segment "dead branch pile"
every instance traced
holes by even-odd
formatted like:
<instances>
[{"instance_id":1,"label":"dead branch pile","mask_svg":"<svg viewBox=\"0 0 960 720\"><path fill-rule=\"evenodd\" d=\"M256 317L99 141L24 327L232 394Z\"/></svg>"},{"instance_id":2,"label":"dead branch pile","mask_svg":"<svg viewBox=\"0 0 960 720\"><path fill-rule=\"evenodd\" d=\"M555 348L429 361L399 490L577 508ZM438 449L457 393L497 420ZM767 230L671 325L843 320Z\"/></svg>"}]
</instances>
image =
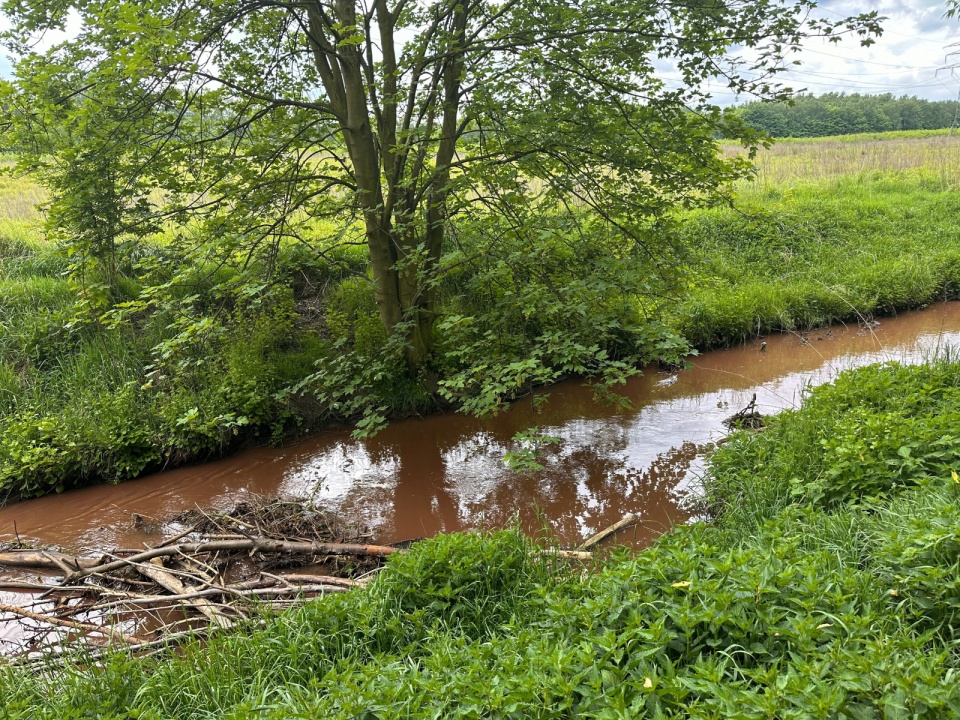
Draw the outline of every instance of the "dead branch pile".
<instances>
[{"instance_id":1,"label":"dead branch pile","mask_svg":"<svg viewBox=\"0 0 960 720\"><path fill-rule=\"evenodd\" d=\"M754 393L750 403L743 409L723 421L726 426L732 429L743 429L758 430L762 428L766 425L766 419L757 408L757 395Z\"/></svg>"},{"instance_id":2,"label":"dead branch pile","mask_svg":"<svg viewBox=\"0 0 960 720\"><path fill-rule=\"evenodd\" d=\"M30 605L0 604L0 631L7 615L20 622L19 645L28 655L78 640L93 648L117 640L141 651L167 645L186 636L230 627L250 616L253 607L287 607L326 593L345 591L362 584L397 547L367 544L371 534L343 527L314 506L296 499L246 501L227 512L215 514L196 510L173 519L180 531L151 547L115 550L100 557L75 557L48 550L0 546L0 568L22 568L56 573L56 577L0 577L0 591L34 592Z\"/></svg>"}]
</instances>

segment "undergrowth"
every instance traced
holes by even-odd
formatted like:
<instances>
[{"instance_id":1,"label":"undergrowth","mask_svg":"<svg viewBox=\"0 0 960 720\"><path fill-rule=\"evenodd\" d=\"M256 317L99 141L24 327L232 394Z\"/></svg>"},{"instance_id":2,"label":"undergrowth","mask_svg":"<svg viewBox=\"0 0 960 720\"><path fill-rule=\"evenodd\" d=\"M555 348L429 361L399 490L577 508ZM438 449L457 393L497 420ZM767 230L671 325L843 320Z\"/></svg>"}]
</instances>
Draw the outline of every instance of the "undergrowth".
<instances>
[{"instance_id":1,"label":"undergrowth","mask_svg":"<svg viewBox=\"0 0 960 720\"><path fill-rule=\"evenodd\" d=\"M847 372L831 385L812 390L802 408L777 416L764 433L741 432L714 453L706 485L716 521L678 528L640 555L615 554L582 573L540 554L519 531L444 536L418 544L407 554L393 557L370 589L316 601L294 612L265 616L264 622L160 658L137 660L118 653L96 669L73 668L34 676L15 669L0 670L0 718L107 718L622 718L940 718L960 715L957 643L960 619L960 483L952 443L930 443L960 408L960 365L943 361L920 367L876 366ZM865 423L873 428L861 438L855 428Z\"/></svg>"},{"instance_id":2,"label":"undergrowth","mask_svg":"<svg viewBox=\"0 0 960 720\"><path fill-rule=\"evenodd\" d=\"M461 228L450 272L436 290L443 298L430 377L409 377L399 348L383 331L361 249L346 245L318 255L302 243L285 244L253 260L226 251L220 259L190 252L190 242L158 234L138 240L106 280L95 272L78 273L76 252L42 238L37 218L22 209L38 199L35 185L6 183L0 194L0 502L97 481L119 481L156 469L213 457L252 443L267 443L335 423L354 423L359 432L372 432L390 419L446 408L478 413L499 411L518 396L568 375L594 375L600 396L616 403L616 386L650 360L678 361L690 346L701 349L733 344L758 334L807 328L901 310L960 295L960 234L955 219L960 209L955 180L931 169L876 173L740 188L738 209L685 214L677 232L678 253L665 273L662 260L620 250L601 226L547 227L533 239L503 235L495 253L486 247L496 223ZM599 281L584 282L584 267Z\"/></svg>"}]
</instances>

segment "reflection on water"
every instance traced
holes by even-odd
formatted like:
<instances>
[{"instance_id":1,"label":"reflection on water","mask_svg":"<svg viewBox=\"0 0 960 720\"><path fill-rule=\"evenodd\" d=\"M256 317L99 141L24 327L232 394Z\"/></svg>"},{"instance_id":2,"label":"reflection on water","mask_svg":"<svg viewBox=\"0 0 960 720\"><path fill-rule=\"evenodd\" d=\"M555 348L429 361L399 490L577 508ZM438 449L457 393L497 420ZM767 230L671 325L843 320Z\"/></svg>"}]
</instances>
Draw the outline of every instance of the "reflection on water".
<instances>
[{"instance_id":1,"label":"reflection on water","mask_svg":"<svg viewBox=\"0 0 960 720\"><path fill-rule=\"evenodd\" d=\"M305 495L352 520L375 525L383 543L474 527L498 527L517 519L532 533L546 526L570 546L633 511L642 518L636 527L621 533L617 540L643 546L674 523L688 521L694 509L684 500L702 470L704 449L726 433L721 421L746 405L755 392L762 413L799 405L804 387L827 381L842 369L884 360L916 362L939 346L960 343L960 303L950 303L884 320L877 328L837 327L803 335L790 334L768 338L764 352L757 343L696 357L693 368L669 375L650 369L622 390L635 407L627 412L595 403L590 390L574 380L548 389L550 400L539 414L529 400L520 402L498 417L482 420L453 414L396 422L372 440L353 440L347 431L323 432L293 447L253 449L224 460L147 477L118 486L98 486L0 508L0 539L17 529L20 535L74 549L137 544L147 538L131 524L131 513L162 519L195 505L226 506L246 493ZM544 471L516 474L502 464L515 433L534 425L563 442L545 449Z\"/></svg>"}]
</instances>

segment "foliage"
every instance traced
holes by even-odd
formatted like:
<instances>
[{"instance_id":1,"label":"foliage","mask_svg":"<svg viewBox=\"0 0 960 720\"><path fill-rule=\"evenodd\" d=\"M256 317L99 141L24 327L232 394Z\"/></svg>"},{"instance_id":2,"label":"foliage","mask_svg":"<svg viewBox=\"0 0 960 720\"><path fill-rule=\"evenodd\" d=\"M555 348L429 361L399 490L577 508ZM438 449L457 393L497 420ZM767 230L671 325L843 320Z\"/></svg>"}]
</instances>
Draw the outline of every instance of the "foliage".
<instances>
[{"instance_id":1,"label":"foliage","mask_svg":"<svg viewBox=\"0 0 960 720\"><path fill-rule=\"evenodd\" d=\"M88 662L33 677L14 669L0 669L0 716L12 718L115 717L164 718L412 717L597 718L942 718L960 713L955 644L960 621L958 586L960 476L934 469L907 482L884 448L863 457L873 470L869 498L861 482L841 484L828 501L814 484L791 485L791 477L813 479L843 460L832 448L809 441L825 423L829 434L853 415L880 417L895 407L918 435L903 438L914 443L958 397L958 365L941 361L922 367L876 366L854 371L813 392L802 409L782 416L763 434L742 433L715 453L708 481L715 507L724 508L715 521L677 528L639 555L615 554L597 563L596 572L573 572L554 557L541 555L518 531L449 535L417 543L408 554L394 556L370 588L317 601L290 613L267 613L262 624L186 646L165 657L137 661L119 653L94 670ZM772 469L765 479L752 458L760 457ZM780 498L768 492L772 483L785 487Z\"/></svg>"},{"instance_id":2,"label":"foliage","mask_svg":"<svg viewBox=\"0 0 960 720\"><path fill-rule=\"evenodd\" d=\"M753 102L740 106L739 112L743 120L751 126L772 136L800 138L911 130L931 130L952 127L956 118L956 101L932 101L906 96L897 97L891 94L871 95L836 93L825 93L818 96L802 93L795 96L787 103L765 103Z\"/></svg>"},{"instance_id":3,"label":"foliage","mask_svg":"<svg viewBox=\"0 0 960 720\"><path fill-rule=\"evenodd\" d=\"M610 238L593 249L618 260L632 253L669 265L671 233L663 231L675 210L727 203L729 183L752 174L748 159L716 153L716 136L737 140L752 155L765 139L731 112L714 105L703 87L718 75L734 89L764 99L783 99L787 91L775 80L791 52L813 34L836 41L849 33L868 46L880 29L875 11L837 20L816 19L814 0L741 0L711 7L595 1L588 4L429 0L419 2L241 3L122 2L110 4L4 1L12 26L3 38L15 57L15 79L0 92L6 115L4 145L18 148L20 169L34 171L50 192L50 223L69 247L88 320L116 305L115 284L147 238L161 231L185 263L159 286L142 279L148 307L178 312L166 289L189 284L199 262L233 271L251 294L272 283L284 244L303 243L324 258L359 247L384 334L397 335L409 374L433 392L449 358L435 354L435 324L449 309L438 289L451 271L468 266L481 275L498 263L512 263L518 237L533 248L584 227ZM470 376L455 378L453 393L480 382L478 394L502 397L514 363L533 363L540 378L577 369L623 376L622 359L577 337L564 346L544 334L548 352L520 351L518 342L487 362L488 376L479 371L474 359L453 358ZM683 80L682 89L667 89L653 66L656 57L671 59ZM35 41L72 18L79 32L43 51ZM604 282L600 262L585 265L584 286L593 295L607 294L589 285ZM338 351L357 353L356 366L369 354L362 346ZM485 328L488 318L453 312ZM732 55L741 50L754 54L749 63ZM534 293L550 293L550 286L533 286ZM603 318L604 335L616 334Z\"/></svg>"},{"instance_id":4,"label":"foliage","mask_svg":"<svg viewBox=\"0 0 960 720\"><path fill-rule=\"evenodd\" d=\"M875 502L910 487L949 477L953 468L960 467L960 446L954 438L960 413L960 380L956 365L944 361L918 367L887 363L841 373L832 384L811 389L800 410L783 412L773 420L773 431L763 433L762 439L741 433L712 456L711 501L720 509L740 517L746 527L756 527L779 509L797 501L829 509L853 501ZM737 499L745 494L762 500L754 507Z\"/></svg>"}]
</instances>

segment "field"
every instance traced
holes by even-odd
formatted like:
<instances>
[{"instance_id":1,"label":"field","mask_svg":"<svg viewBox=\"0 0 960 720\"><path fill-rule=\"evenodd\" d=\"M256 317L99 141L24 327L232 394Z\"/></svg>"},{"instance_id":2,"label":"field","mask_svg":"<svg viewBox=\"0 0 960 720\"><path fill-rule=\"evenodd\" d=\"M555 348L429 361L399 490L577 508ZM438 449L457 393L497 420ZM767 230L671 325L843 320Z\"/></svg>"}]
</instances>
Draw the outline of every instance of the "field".
<instances>
[{"instance_id":1,"label":"field","mask_svg":"<svg viewBox=\"0 0 960 720\"><path fill-rule=\"evenodd\" d=\"M954 186L960 179L960 134L943 131L911 131L850 135L822 138L784 139L759 154L756 162L758 173L755 181L744 185L740 190L747 193L765 190L786 183L819 181L840 176L857 176L866 181L871 175L919 171L929 181L939 181L943 189ZM724 149L727 154L737 154L737 149L729 146Z\"/></svg>"}]
</instances>

